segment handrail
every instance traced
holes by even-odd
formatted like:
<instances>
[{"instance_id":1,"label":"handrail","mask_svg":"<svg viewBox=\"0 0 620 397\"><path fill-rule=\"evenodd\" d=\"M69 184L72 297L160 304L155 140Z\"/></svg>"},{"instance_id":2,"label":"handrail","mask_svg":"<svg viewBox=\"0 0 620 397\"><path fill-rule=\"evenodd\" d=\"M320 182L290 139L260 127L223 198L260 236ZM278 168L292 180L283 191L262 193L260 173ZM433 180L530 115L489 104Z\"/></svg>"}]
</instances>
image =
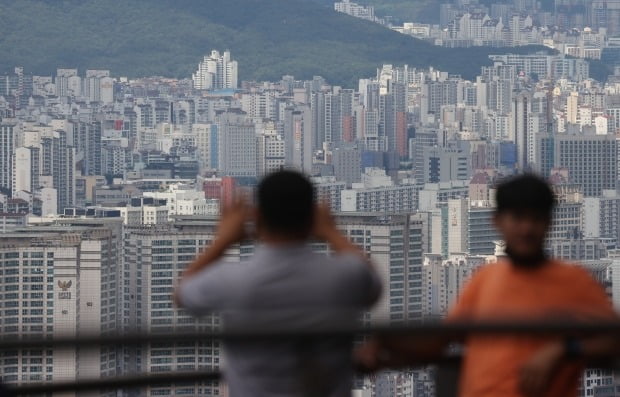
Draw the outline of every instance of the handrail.
<instances>
[{"instance_id":1,"label":"handrail","mask_svg":"<svg viewBox=\"0 0 620 397\"><path fill-rule=\"evenodd\" d=\"M25 395L32 395L48 393L72 391L97 390L104 390L139 387L151 385L165 384L185 382L210 381L217 381L221 377L219 371L196 371L192 372L165 373L163 374L156 373L129 375L125 376L60 382L50 383L35 383L8 388L16 396Z\"/></svg>"},{"instance_id":2,"label":"handrail","mask_svg":"<svg viewBox=\"0 0 620 397\"><path fill-rule=\"evenodd\" d=\"M577 322L573 321L549 321L539 322L517 322L513 321L495 322L465 322L445 324L439 323L365 328L355 327L287 330L277 329L257 329L250 332L211 331L173 334L135 334L57 338L4 337L0 339L0 350L15 350L40 347L71 347L101 345L132 345L148 343L171 343L209 339L226 340L264 340L284 338L349 337L362 334L405 335L413 337L436 336L456 337L474 333L488 335L499 334L503 335L510 334L546 336L551 335L585 335L620 334L620 321ZM139 374L116 377L57 382L53 383L36 383L14 386L9 389L15 396L68 391L129 388L142 386L183 382L212 381L219 380L221 375L218 371L196 371L192 372ZM434 361L440 364L454 362L454 356Z\"/></svg>"},{"instance_id":3,"label":"handrail","mask_svg":"<svg viewBox=\"0 0 620 397\"><path fill-rule=\"evenodd\" d=\"M421 337L430 335L451 337L466 335L472 333L483 334L578 335L620 333L620 321L599 321L595 322L551 321L537 322L517 322L513 321L493 322L457 322L446 324L437 323L399 326L318 328L294 329L257 328L250 331L208 331L184 333L119 334L48 338L21 336L11 336L0 337L0 350L10 350L40 347L73 347L81 345L133 345L145 343L169 343L172 339L176 342L205 340L206 339L231 340L257 340L287 337L296 338L325 337L341 337L359 334L406 335L414 337Z\"/></svg>"}]
</instances>

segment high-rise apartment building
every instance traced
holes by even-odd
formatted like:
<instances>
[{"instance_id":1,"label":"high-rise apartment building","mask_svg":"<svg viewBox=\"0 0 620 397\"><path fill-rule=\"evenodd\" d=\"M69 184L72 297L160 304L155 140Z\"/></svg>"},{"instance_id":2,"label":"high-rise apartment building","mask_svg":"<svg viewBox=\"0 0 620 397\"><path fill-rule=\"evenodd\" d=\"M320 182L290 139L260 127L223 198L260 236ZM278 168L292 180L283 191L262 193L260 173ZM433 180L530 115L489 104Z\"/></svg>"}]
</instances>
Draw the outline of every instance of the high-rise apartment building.
<instances>
[{"instance_id":1,"label":"high-rise apartment building","mask_svg":"<svg viewBox=\"0 0 620 397\"><path fill-rule=\"evenodd\" d=\"M412 180L405 181L399 185L395 185L389 176L387 176L384 170L376 168L367 168L362 176L362 182L352 184L352 188L341 191L341 211L346 212L383 213L414 213L417 208L419 187Z\"/></svg>"},{"instance_id":2,"label":"high-rise apartment building","mask_svg":"<svg viewBox=\"0 0 620 397\"><path fill-rule=\"evenodd\" d=\"M123 308L124 328L130 332L146 332L155 333L194 332L202 330L214 330L219 328L219 317L210 315L197 318L185 311L174 308L172 300L172 292L182 272L196 256L201 251L214 240L217 217L193 217L179 220L171 224L148 228L138 227L128 229L126 234L124 280L122 294L125 304ZM220 365L221 351L219 343L211 340L151 344L143 348L137 347L128 350L126 357L126 369L131 371L155 373L166 372L217 369ZM180 395L211 396L219 394L219 384L210 382L202 382L197 384L153 385L146 389L147 395ZM231 250L226 256L227 260L236 261L252 252L252 247L241 246Z\"/></svg>"},{"instance_id":3,"label":"high-rise apartment building","mask_svg":"<svg viewBox=\"0 0 620 397\"><path fill-rule=\"evenodd\" d=\"M56 77L55 78L56 94L58 97L77 96L81 94L81 79L78 75L77 69L57 69Z\"/></svg>"},{"instance_id":4,"label":"high-rise apartment building","mask_svg":"<svg viewBox=\"0 0 620 397\"><path fill-rule=\"evenodd\" d=\"M371 21L375 21L374 7L370 6L364 6L356 3L349 0L342 0L344 1L334 3L334 7L335 11L347 14L357 18L365 19Z\"/></svg>"},{"instance_id":5,"label":"high-rise apartment building","mask_svg":"<svg viewBox=\"0 0 620 397\"><path fill-rule=\"evenodd\" d=\"M616 247L620 239L620 196L616 190L603 190L601 197L585 197L583 205L584 237L589 238L594 238L611 239Z\"/></svg>"},{"instance_id":6,"label":"high-rise apartment building","mask_svg":"<svg viewBox=\"0 0 620 397\"><path fill-rule=\"evenodd\" d=\"M237 61L232 60L230 52L226 51L222 54L215 50L213 50L210 55L205 55L203 59L199 64L196 72L192 76L194 87L195 89L204 90L231 89L236 89L238 86L238 65Z\"/></svg>"},{"instance_id":7,"label":"high-rise apartment building","mask_svg":"<svg viewBox=\"0 0 620 397\"><path fill-rule=\"evenodd\" d=\"M495 62L500 62L504 65L514 67L515 72L530 75L534 74L539 76L539 78L567 78L579 81L589 78L589 65L587 61L583 59L568 58L563 55L555 55L535 54L527 55L507 54L505 55L490 55L489 58Z\"/></svg>"},{"instance_id":8,"label":"high-rise apartment building","mask_svg":"<svg viewBox=\"0 0 620 397\"><path fill-rule=\"evenodd\" d=\"M490 201L475 201L465 198L448 200L447 211L447 226L448 254L452 254L465 253L471 255L492 255L495 251L495 241L502 239L493 222L493 217L495 210Z\"/></svg>"},{"instance_id":9,"label":"high-rise apartment building","mask_svg":"<svg viewBox=\"0 0 620 397\"><path fill-rule=\"evenodd\" d=\"M511 137L516 144L517 152L517 164L520 170L527 170L529 162L528 161L528 152L529 146L528 142L531 138L528 133L529 117L531 114L531 95L526 92L522 92L514 98L512 112L512 130Z\"/></svg>"},{"instance_id":10,"label":"high-rise apartment building","mask_svg":"<svg viewBox=\"0 0 620 397\"><path fill-rule=\"evenodd\" d=\"M493 255L495 248L495 241L501 240L501 236L494 224L493 219L495 212L495 208L490 201L470 201L467 217L467 253L470 255Z\"/></svg>"},{"instance_id":11,"label":"high-rise apartment building","mask_svg":"<svg viewBox=\"0 0 620 397\"><path fill-rule=\"evenodd\" d=\"M328 203L333 212L341 212L341 192L348 186L344 181L338 181L334 176L326 176L324 177L313 177L312 180L315 190L316 198L317 202L324 203Z\"/></svg>"},{"instance_id":12,"label":"high-rise apartment building","mask_svg":"<svg viewBox=\"0 0 620 397\"><path fill-rule=\"evenodd\" d=\"M120 319L116 312L121 304L117 292L121 285L118 276L122 260L120 221L107 227L100 227L72 225L28 227L4 234L0 240L0 249L3 272L3 291L2 295L3 319L2 327L3 335L61 337L96 336L117 330ZM1 366L4 382L17 384L44 381L75 381L80 379L119 375L120 366L117 347L99 346L77 348L8 350L4 352Z\"/></svg>"},{"instance_id":13,"label":"high-rise apartment building","mask_svg":"<svg viewBox=\"0 0 620 397\"><path fill-rule=\"evenodd\" d=\"M17 120L4 119L0 124L0 189L4 189L6 191L10 191L12 188L12 180L13 174L15 142L16 142L18 131L18 124Z\"/></svg>"},{"instance_id":14,"label":"high-rise apartment building","mask_svg":"<svg viewBox=\"0 0 620 397\"><path fill-rule=\"evenodd\" d=\"M423 233L424 227L422 222L407 215L379 215L353 214L338 216L336 220L339 227L353 242L368 253L381 279L385 289L377 304L373 307L367 320L375 324L396 324L408 321L420 320L422 315L422 260L424 241L426 237Z\"/></svg>"},{"instance_id":15,"label":"high-rise apartment building","mask_svg":"<svg viewBox=\"0 0 620 397\"><path fill-rule=\"evenodd\" d=\"M75 170L76 166L75 151L74 147L69 145L67 141L67 132L59 130L54 132L49 136L41 137L41 182L57 190L57 207L60 212L65 208L72 206L75 201Z\"/></svg>"},{"instance_id":16,"label":"high-rise apartment building","mask_svg":"<svg viewBox=\"0 0 620 397\"><path fill-rule=\"evenodd\" d=\"M599 28L606 28L609 35L611 36L620 33L620 0L593 0L590 5L591 9L591 17L592 27L596 29Z\"/></svg>"},{"instance_id":17,"label":"high-rise apartment building","mask_svg":"<svg viewBox=\"0 0 620 397\"><path fill-rule=\"evenodd\" d=\"M82 175L102 175L102 125L100 121L78 121L73 123L73 135L76 141L75 143L77 150L83 154L83 160L81 161L82 169Z\"/></svg>"},{"instance_id":18,"label":"high-rise apartment building","mask_svg":"<svg viewBox=\"0 0 620 397\"><path fill-rule=\"evenodd\" d=\"M455 181L436 183L426 183L419 192L419 202L418 209L421 211L428 211L436 209L440 204L447 204L448 200L468 197L469 185L468 181L462 180L455 180Z\"/></svg>"},{"instance_id":19,"label":"high-rise apartment building","mask_svg":"<svg viewBox=\"0 0 620 397\"><path fill-rule=\"evenodd\" d=\"M114 80L110 76L110 70L86 70L86 74L83 83L83 96L94 102L102 102L106 104L111 104L114 100L113 94Z\"/></svg>"},{"instance_id":20,"label":"high-rise apartment building","mask_svg":"<svg viewBox=\"0 0 620 397\"><path fill-rule=\"evenodd\" d=\"M478 268L486 264L486 260L484 256L474 256L463 254L455 254L446 259L438 254L425 254L423 265L423 315L425 319L435 319L444 317L448 312L449 308L453 306L464 287L466 283Z\"/></svg>"},{"instance_id":21,"label":"high-rise apartment building","mask_svg":"<svg viewBox=\"0 0 620 397\"><path fill-rule=\"evenodd\" d=\"M307 105L296 105L285 108L284 113L284 129L283 134L285 145L285 165L296 169L310 175L312 168L312 156L313 152L312 139L313 124L311 107Z\"/></svg>"},{"instance_id":22,"label":"high-rise apartment building","mask_svg":"<svg viewBox=\"0 0 620 397\"><path fill-rule=\"evenodd\" d=\"M581 186L576 183L569 183L569 179L565 174L562 178L557 171L551 175L550 180L557 202L553 210L552 221L547 237L549 241L555 240L574 239L581 238L583 231L583 201L584 199Z\"/></svg>"},{"instance_id":23,"label":"high-rise apartment building","mask_svg":"<svg viewBox=\"0 0 620 397\"><path fill-rule=\"evenodd\" d=\"M191 126L192 133L195 137L196 146L201 166L204 169L216 170L218 166L218 133L216 124L195 123Z\"/></svg>"},{"instance_id":24,"label":"high-rise apartment building","mask_svg":"<svg viewBox=\"0 0 620 397\"><path fill-rule=\"evenodd\" d=\"M39 178L41 173L40 170L40 149L37 147L21 147L14 150L13 183L13 192L26 191L34 193L40 188Z\"/></svg>"}]
</instances>

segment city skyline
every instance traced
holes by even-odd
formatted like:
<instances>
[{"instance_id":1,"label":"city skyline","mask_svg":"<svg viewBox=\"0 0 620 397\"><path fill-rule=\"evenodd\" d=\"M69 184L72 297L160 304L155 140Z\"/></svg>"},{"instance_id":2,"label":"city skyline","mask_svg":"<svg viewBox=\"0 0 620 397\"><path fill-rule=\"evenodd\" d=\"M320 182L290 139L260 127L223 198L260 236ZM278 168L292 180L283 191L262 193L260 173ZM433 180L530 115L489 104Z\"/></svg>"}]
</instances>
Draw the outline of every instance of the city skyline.
<instances>
[{"instance_id":1,"label":"city skyline","mask_svg":"<svg viewBox=\"0 0 620 397\"><path fill-rule=\"evenodd\" d=\"M341 232L371 257L385 289L382 297L362 318L366 325L400 325L443 318L471 276L482 267L505 258L505 246L494 224L496 186L508 177L533 172L548 180L557 200L544 249L551 256L582 265L605 289L616 308L620 308L620 47L620 0L594 0L589 7L557 0L554 11L537 1L485 2L460 0L439 6L438 25L393 19L370 5L344 1L317 8L318 19L325 15L385 34L391 43L413 38L427 48L486 56L474 73L457 73L458 61L447 70L425 59L423 66L394 61L374 62L371 72L355 67L346 78L329 79L308 65L302 78L286 71L276 79L248 79L248 54L220 45L177 61L193 65L180 78L146 75L127 78L114 72L114 65L89 68L69 58L47 74L33 73L22 62L0 77L0 294L3 334L55 337L89 334L189 332L220 329L217 314L198 319L174 306L171 293L185 267L215 239L220 210L241 195L252 202L258 180L274 171L291 168L307 175L315 186L316 199L329 205ZM11 384L67 381L132 374L217 369L225 363L219 342L198 341L127 347L105 346L89 349L6 351L0 362L2 381ZM357 379L355 394L362 397L434 397L433 370L422 368ZM206 382L96 394L121 396L228 395L225 384ZM588 370L581 383L581 395L614 396L611 386L620 385L620 378L612 372ZM226 252L226 260L239 263L253 255L255 243L247 241ZM338 61L317 52L315 62L322 71ZM330 255L327 245L315 243L313 250ZM529 44L546 46L548 50L523 51Z\"/></svg>"}]
</instances>

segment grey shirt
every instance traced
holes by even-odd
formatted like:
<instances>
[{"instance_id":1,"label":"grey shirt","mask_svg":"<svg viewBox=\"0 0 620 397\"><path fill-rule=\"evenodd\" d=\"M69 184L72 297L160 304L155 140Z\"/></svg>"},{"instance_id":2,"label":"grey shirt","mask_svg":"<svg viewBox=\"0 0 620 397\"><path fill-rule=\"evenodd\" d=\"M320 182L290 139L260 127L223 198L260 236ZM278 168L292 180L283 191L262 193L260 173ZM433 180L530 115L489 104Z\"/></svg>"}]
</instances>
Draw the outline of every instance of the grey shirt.
<instances>
[{"instance_id":1,"label":"grey shirt","mask_svg":"<svg viewBox=\"0 0 620 397\"><path fill-rule=\"evenodd\" d=\"M313 252L308 244L300 244L284 247L258 246L254 255L250 260L240 263L215 263L182 283L178 294L181 304L194 313L218 312L222 314L224 326L229 330L250 332L257 329L268 330L302 331L354 326L362 310L376 300L380 292L380 281L367 262L356 254L345 254L329 257ZM224 376L228 383L231 397L288 397L293 396L350 397L353 371L351 365L351 341L349 337L316 337L311 339L283 338L255 341L232 340L225 343L225 361Z\"/></svg>"}]
</instances>

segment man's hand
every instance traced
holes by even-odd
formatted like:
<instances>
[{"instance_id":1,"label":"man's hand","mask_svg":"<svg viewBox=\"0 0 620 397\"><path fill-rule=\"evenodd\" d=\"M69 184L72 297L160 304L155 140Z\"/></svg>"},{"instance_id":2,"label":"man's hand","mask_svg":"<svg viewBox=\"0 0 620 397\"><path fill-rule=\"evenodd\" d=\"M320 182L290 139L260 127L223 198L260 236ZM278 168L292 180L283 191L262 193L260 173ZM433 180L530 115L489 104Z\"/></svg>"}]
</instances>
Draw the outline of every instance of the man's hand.
<instances>
[{"instance_id":1,"label":"man's hand","mask_svg":"<svg viewBox=\"0 0 620 397\"><path fill-rule=\"evenodd\" d=\"M519 375L519 387L522 393L529 397L536 397L544 395L548 388L552 377L557 369L564 355L564 345L560 342L555 342L545 346L537 352L521 367Z\"/></svg>"},{"instance_id":2,"label":"man's hand","mask_svg":"<svg viewBox=\"0 0 620 397\"><path fill-rule=\"evenodd\" d=\"M353 253L367 259L365 253L359 248L353 244L337 229L336 224L330 210L329 205L325 204L320 204L315 207L314 222L312 233L313 237L326 242L329 244L334 252L339 254L346 253Z\"/></svg>"},{"instance_id":3,"label":"man's hand","mask_svg":"<svg viewBox=\"0 0 620 397\"><path fill-rule=\"evenodd\" d=\"M354 364L359 371L366 372L374 372L380 368L380 354L382 349L380 341L376 338L372 338L361 346L355 349L353 355Z\"/></svg>"},{"instance_id":4,"label":"man's hand","mask_svg":"<svg viewBox=\"0 0 620 397\"><path fill-rule=\"evenodd\" d=\"M208 249L193 261L184 272L182 279L189 277L199 272L219 259L230 246L244 239L246 235L245 225L247 221L251 219L251 210L244 200L237 199L230 205L223 207L215 240ZM177 295L176 302L181 303Z\"/></svg>"},{"instance_id":5,"label":"man's hand","mask_svg":"<svg viewBox=\"0 0 620 397\"><path fill-rule=\"evenodd\" d=\"M327 241L334 236L335 233L338 233L335 222L331 213L330 206L324 203L321 203L315 207L314 222L312 233L314 237L318 239Z\"/></svg>"},{"instance_id":6,"label":"man's hand","mask_svg":"<svg viewBox=\"0 0 620 397\"><path fill-rule=\"evenodd\" d=\"M251 211L246 202L242 199L237 199L231 204L223 207L216 238L228 246L241 241L246 237L246 231L245 226L247 221L251 220Z\"/></svg>"}]
</instances>

